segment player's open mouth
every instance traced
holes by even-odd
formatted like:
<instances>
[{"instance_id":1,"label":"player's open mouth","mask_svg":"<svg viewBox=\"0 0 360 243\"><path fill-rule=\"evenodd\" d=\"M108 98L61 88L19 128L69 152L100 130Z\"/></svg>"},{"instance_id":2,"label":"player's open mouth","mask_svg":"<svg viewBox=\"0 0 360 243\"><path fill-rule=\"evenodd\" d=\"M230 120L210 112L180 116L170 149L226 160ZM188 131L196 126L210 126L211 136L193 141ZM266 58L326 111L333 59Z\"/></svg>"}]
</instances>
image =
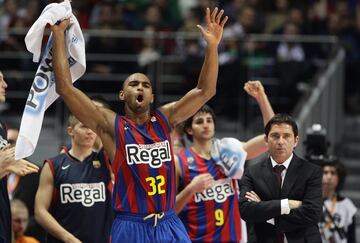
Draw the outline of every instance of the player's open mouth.
<instances>
[{"instance_id":1,"label":"player's open mouth","mask_svg":"<svg viewBox=\"0 0 360 243\"><path fill-rule=\"evenodd\" d=\"M143 99L144 101L143 95L138 95L137 100L138 103L142 103Z\"/></svg>"}]
</instances>

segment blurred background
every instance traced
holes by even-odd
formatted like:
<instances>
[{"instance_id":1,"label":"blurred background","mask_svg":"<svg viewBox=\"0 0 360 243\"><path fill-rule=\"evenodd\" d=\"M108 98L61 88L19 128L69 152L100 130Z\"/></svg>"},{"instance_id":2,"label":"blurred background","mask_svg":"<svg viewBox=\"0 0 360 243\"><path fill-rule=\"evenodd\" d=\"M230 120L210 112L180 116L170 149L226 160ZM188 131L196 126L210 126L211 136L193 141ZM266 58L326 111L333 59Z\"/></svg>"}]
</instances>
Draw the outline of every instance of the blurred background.
<instances>
[{"instance_id":1,"label":"blurred background","mask_svg":"<svg viewBox=\"0 0 360 243\"><path fill-rule=\"evenodd\" d=\"M292 114L298 122L302 142L297 149L297 154L318 161L329 155L335 155L347 166L348 174L343 194L349 197L360 207L360 9L360 0L226 0L220 1L190 0L72 0L73 11L80 23L86 40L86 51L87 69L85 75L75 84L90 96L101 95L111 103L113 109L121 113L122 105L118 100L118 93L125 78L132 72L144 72L152 79L155 92L155 106L176 100L195 85L203 61L205 44L195 26L202 23L206 6L223 8L229 18L219 50L220 67L217 94L210 102L217 115L217 137L232 136L244 140L262 132L263 128L260 112L255 101L246 95L242 87L247 80L261 80L275 112L284 112ZM18 128L24 107L38 64L32 62L32 57L25 47L24 38L28 30L38 17L45 6L54 1L38 0L0 0L0 67L8 84L7 102L0 106L1 117L11 128ZM68 112L59 98L46 112L38 147L30 159L40 165L44 159L57 155L60 145L68 143L65 131ZM360 230L360 215L358 211L357 223ZM44 38L44 47L48 38Z\"/></svg>"}]
</instances>

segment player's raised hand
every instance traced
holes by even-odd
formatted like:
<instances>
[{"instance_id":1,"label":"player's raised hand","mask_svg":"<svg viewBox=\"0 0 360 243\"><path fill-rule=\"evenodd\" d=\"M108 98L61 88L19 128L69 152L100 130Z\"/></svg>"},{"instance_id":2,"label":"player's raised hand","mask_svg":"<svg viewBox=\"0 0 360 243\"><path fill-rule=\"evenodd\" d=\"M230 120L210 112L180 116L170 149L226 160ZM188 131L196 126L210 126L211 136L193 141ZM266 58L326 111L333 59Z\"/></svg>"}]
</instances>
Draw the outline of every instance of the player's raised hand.
<instances>
[{"instance_id":1,"label":"player's raised hand","mask_svg":"<svg viewBox=\"0 0 360 243\"><path fill-rule=\"evenodd\" d=\"M250 95L256 99L265 94L264 88L261 82L259 81L249 81L244 84L244 90Z\"/></svg>"},{"instance_id":2,"label":"player's raised hand","mask_svg":"<svg viewBox=\"0 0 360 243\"><path fill-rule=\"evenodd\" d=\"M55 24L50 27L53 32L57 32L58 31L63 32L69 27L70 23L70 19L65 19L60 22Z\"/></svg>"},{"instance_id":3,"label":"player's raised hand","mask_svg":"<svg viewBox=\"0 0 360 243\"><path fill-rule=\"evenodd\" d=\"M222 37L223 31L224 26L228 19L226 15L223 19L222 16L225 10L222 10L218 12L218 8L216 7L210 15L210 10L208 7L206 10L206 18L205 16L207 26L205 30L201 25L197 25L201 32L208 45L218 45L220 42Z\"/></svg>"}]
</instances>

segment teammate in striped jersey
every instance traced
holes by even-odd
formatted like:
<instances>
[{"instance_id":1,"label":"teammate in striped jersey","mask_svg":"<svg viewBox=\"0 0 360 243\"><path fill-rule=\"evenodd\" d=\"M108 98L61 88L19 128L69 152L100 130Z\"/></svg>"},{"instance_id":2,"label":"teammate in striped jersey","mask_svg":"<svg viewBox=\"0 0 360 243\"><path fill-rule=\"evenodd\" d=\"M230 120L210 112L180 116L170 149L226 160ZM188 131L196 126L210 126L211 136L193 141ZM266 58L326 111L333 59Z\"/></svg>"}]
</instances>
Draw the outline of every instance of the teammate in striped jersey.
<instances>
[{"instance_id":1,"label":"teammate in striped jersey","mask_svg":"<svg viewBox=\"0 0 360 243\"><path fill-rule=\"evenodd\" d=\"M197 86L178 101L167 104L151 112L150 107L154 99L151 81L146 75L139 73L132 74L125 81L119 95L120 100L125 103L125 116L121 116L108 109L95 106L85 94L72 85L68 62L65 50L64 33L69 24L69 20L64 20L59 24L51 27L54 34L53 51L53 64L56 82L56 90L63 98L71 112L84 124L98 134L111 161L115 178L113 197L113 206L116 212L116 216L112 229L112 242L189 242L188 236L181 222L175 214L173 209L176 195L174 158L171 145L170 132L176 125L191 116L215 94L218 71L218 47L222 37L223 29L228 17L223 17L223 10L219 11L216 7L211 13L208 7L206 13L207 28L197 25L207 45L204 63L200 73Z\"/></svg>"},{"instance_id":2,"label":"teammate in striped jersey","mask_svg":"<svg viewBox=\"0 0 360 243\"><path fill-rule=\"evenodd\" d=\"M242 236L242 232L247 232L241 229L241 221L238 203L238 187L237 180L227 177L213 159L211 155L212 142L215 132L215 116L213 111L209 106L205 105L192 117L185 122L185 132L188 137L193 143L191 147L180 152L176 157L176 169L179 188L179 193L177 196L175 210L179 215L185 226L189 234L190 238L193 242L238 242L246 236ZM272 108L264 91L262 84L258 81L250 81L245 84L244 90L256 99L260 107L263 117L264 125L274 114ZM251 159L266 151L266 147L263 134L242 143L242 147L247 153L247 159Z\"/></svg>"}]
</instances>

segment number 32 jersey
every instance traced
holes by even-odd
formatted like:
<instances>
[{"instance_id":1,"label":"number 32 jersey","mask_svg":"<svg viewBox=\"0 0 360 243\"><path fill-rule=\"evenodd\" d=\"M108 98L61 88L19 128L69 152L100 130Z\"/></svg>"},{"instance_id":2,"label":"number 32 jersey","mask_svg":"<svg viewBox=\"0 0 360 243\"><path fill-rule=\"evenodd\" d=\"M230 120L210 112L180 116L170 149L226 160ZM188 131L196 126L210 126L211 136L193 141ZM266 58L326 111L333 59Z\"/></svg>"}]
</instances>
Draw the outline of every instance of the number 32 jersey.
<instances>
[{"instance_id":1,"label":"number 32 jersey","mask_svg":"<svg viewBox=\"0 0 360 243\"><path fill-rule=\"evenodd\" d=\"M117 212L125 212L137 214L147 214L163 212L171 210L174 206L176 193L175 192L175 166L173 160L173 154L171 144L170 131L170 127L164 115L158 110L152 112L148 120L143 125L138 125L124 116L116 116L115 124L116 144L116 152L112 167L115 174L115 182L113 200L113 206Z\"/></svg>"},{"instance_id":2,"label":"number 32 jersey","mask_svg":"<svg viewBox=\"0 0 360 243\"><path fill-rule=\"evenodd\" d=\"M215 181L214 186L202 192L196 193L193 196L181 212L179 216L188 232L190 239L194 242L239 242L241 238L241 225L240 214L238 204L238 186L237 181L226 177L213 159L207 160L201 157L190 148L182 151L177 155L179 159L181 170L180 191L184 188L198 175L209 172Z\"/></svg>"}]
</instances>

